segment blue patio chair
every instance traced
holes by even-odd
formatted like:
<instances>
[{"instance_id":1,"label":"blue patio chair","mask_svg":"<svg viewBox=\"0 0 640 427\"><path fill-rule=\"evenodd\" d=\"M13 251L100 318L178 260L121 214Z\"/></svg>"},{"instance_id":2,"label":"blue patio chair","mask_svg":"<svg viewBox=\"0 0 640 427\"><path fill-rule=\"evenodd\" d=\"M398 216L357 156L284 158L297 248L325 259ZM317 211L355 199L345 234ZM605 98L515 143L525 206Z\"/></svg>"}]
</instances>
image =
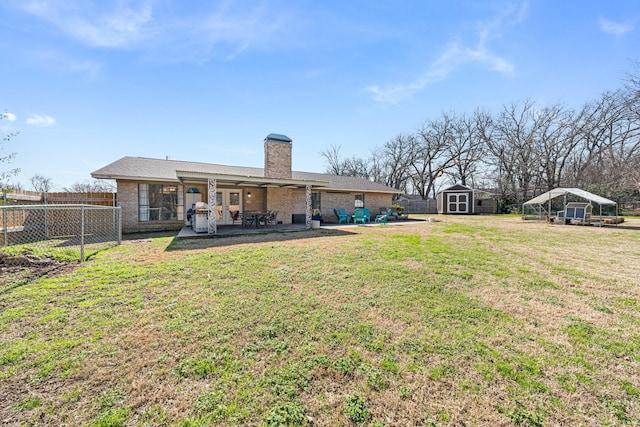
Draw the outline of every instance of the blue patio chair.
<instances>
[{"instance_id":1,"label":"blue patio chair","mask_svg":"<svg viewBox=\"0 0 640 427\"><path fill-rule=\"evenodd\" d=\"M334 208L334 213L337 219L338 223L339 224L348 222L348 218L346 214L344 216L339 213L337 209Z\"/></svg>"},{"instance_id":2,"label":"blue patio chair","mask_svg":"<svg viewBox=\"0 0 640 427\"><path fill-rule=\"evenodd\" d=\"M386 213L384 214L377 215L375 219L375 223L378 223L387 224L388 219L391 215L392 213L392 209L388 209Z\"/></svg>"},{"instance_id":3,"label":"blue patio chair","mask_svg":"<svg viewBox=\"0 0 640 427\"><path fill-rule=\"evenodd\" d=\"M371 211L367 208L363 208L363 214L364 218L367 223L371 221L370 212Z\"/></svg>"},{"instance_id":4,"label":"blue patio chair","mask_svg":"<svg viewBox=\"0 0 640 427\"><path fill-rule=\"evenodd\" d=\"M346 222L348 223L352 222L350 220L350 216L349 216L344 208L339 208L339 212L341 216L342 217L346 218Z\"/></svg>"},{"instance_id":5,"label":"blue patio chair","mask_svg":"<svg viewBox=\"0 0 640 427\"><path fill-rule=\"evenodd\" d=\"M354 213L353 222L355 224L362 223L360 224L365 224L364 210L362 209L356 209Z\"/></svg>"}]
</instances>

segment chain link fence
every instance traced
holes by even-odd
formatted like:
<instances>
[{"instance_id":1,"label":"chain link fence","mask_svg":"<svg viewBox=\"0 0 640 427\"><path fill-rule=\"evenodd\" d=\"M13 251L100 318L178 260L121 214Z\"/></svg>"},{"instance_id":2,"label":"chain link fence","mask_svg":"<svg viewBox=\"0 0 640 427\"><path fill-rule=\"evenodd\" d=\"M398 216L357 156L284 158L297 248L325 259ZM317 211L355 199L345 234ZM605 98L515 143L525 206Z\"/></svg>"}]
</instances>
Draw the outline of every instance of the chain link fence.
<instances>
[{"instance_id":1,"label":"chain link fence","mask_svg":"<svg viewBox=\"0 0 640 427\"><path fill-rule=\"evenodd\" d=\"M0 207L0 237L2 244L0 251L8 255L29 254L39 256L50 256L65 260L78 260L82 262L98 251L121 244L121 209L117 207L110 207L87 205L10 205Z\"/></svg>"}]
</instances>

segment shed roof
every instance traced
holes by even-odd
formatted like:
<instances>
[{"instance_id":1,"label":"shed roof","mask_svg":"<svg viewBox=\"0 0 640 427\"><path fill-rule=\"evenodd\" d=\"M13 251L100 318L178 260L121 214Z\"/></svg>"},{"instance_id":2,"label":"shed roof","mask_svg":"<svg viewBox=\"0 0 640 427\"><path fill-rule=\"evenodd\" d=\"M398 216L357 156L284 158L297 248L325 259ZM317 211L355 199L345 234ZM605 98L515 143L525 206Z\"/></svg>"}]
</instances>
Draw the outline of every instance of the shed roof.
<instances>
[{"instance_id":1,"label":"shed roof","mask_svg":"<svg viewBox=\"0 0 640 427\"><path fill-rule=\"evenodd\" d=\"M524 205L543 204L554 198L568 194L572 194L600 205L616 205L617 203L613 201L578 188L564 188L558 187L534 198L524 203Z\"/></svg>"},{"instance_id":2,"label":"shed roof","mask_svg":"<svg viewBox=\"0 0 640 427\"><path fill-rule=\"evenodd\" d=\"M453 185L448 187L440 191L440 193L456 191L456 192L461 191L474 191L472 188L461 184L455 184Z\"/></svg>"}]
</instances>

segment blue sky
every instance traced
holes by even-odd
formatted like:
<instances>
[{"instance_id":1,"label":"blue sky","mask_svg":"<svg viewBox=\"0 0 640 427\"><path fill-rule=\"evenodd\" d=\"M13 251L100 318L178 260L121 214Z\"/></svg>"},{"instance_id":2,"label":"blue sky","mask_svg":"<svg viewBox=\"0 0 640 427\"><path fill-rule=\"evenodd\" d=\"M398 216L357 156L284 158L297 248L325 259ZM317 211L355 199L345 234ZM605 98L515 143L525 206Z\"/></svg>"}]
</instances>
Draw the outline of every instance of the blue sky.
<instances>
[{"instance_id":1,"label":"blue sky","mask_svg":"<svg viewBox=\"0 0 640 427\"><path fill-rule=\"evenodd\" d=\"M640 55L640 3L636 0L545 0L511 1L455 0L193 1L165 0L3 0L0 4L1 75L0 110L8 112L0 123L0 135L19 130L19 136L1 148L0 157L14 151L18 154L9 166L23 169L15 179L29 189L31 176L38 174L51 178L57 189L90 179L91 172L126 155L262 167L264 136L279 132L293 138L293 167L297 170L322 172L326 167L319 153L332 145L340 146L342 156L368 157L372 149L444 112L470 113L479 108L496 112L502 105L530 99L542 105L560 103L577 108L608 90L618 89Z\"/></svg>"}]
</instances>

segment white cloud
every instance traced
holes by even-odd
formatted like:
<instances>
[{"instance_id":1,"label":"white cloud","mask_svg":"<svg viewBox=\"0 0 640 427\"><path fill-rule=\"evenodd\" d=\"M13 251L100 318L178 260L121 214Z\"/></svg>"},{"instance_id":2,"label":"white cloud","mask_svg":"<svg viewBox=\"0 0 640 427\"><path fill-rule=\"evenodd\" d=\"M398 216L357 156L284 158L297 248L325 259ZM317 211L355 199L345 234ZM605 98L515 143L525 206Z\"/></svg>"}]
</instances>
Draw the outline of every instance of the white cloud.
<instances>
[{"instance_id":1,"label":"white cloud","mask_svg":"<svg viewBox=\"0 0 640 427\"><path fill-rule=\"evenodd\" d=\"M85 0L81 2L65 0L24 0L14 3L24 11L51 24L70 37L88 46L147 51L148 56L158 53L156 57L168 61L194 61L206 60L213 52L228 60L232 60L245 51L252 48L268 47L277 42L277 37L289 29L290 20L283 11L271 8L267 2L246 3L227 0L199 6L195 13L190 10L185 15L184 10L175 11L171 9L190 9L180 4L154 0L120 0L116 2L104 2L100 0Z\"/></svg>"},{"instance_id":2,"label":"white cloud","mask_svg":"<svg viewBox=\"0 0 640 427\"><path fill-rule=\"evenodd\" d=\"M17 116L15 114L8 112L3 112L5 113L0 113L1 118L12 122L17 120Z\"/></svg>"},{"instance_id":3,"label":"white cloud","mask_svg":"<svg viewBox=\"0 0 640 427\"><path fill-rule=\"evenodd\" d=\"M91 76L95 76L99 72L102 67L102 65L94 61L86 60L84 61L73 61L68 64L68 69L73 72L80 73L85 73Z\"/></svg>"},{"instance_id":4,"label":"white cloud","mask_svg":"<svg viewBox=\"0 0 640 427\"><path fill-rule=\"evenodd\" d=\"M600 28L602 31L608 34L619 35L625 34L634 30L634 22L622 22L622 23L611 21L602 17L599 22Z\"/></svg>"},{"instance_id":5,"label":"white cloud","mask_svg":"<svg viewBox=\"0 0 640 427\"><path fill-rule=\"evenodd\" d=\"M450 42L437 58L429 65L427 70L410 83L393 85L382 87L375 85L366 89L373 94L373 99L378 102L396 104L435 83L444 80L457 70L468 64L481 64L493 71L505 74L513 73L515 67L511 62L491 50L490 43L493 39L501 38L504 27L521 23L526 17L529 2L525 1L518 6L506 9L503 13L492 20L479 24L475 46L466 46L458 41Z\"/></svg>"},{"instance_id":6,"label":"white cloud","mask_svg":"<svg viewBox=\"0 0 640 427\"><path fill-rule=\"evenodd\" d=\"M151 25L152 17L152 0L130 1L117 1L111 9L103 9L103 3L87 1L79 3L62 0L51 0L47 2L33 0L24 2L21 7L24 11L53 24L64 32L90 46L103 47L126 47L137 43L149 37L153 29Z\"/></svg>"},{"instance_id":7,"label":"white cloud","mask_svg":"<svg viewBox=\"0 0 640 427\"><path fill-rule=\"evenodd\" d=\"M32 114L27 118L26 123L29 125L39 126L46 127L51 126L55 123L55 119L49 116L43 116L36 114Z\"/></svg>"},{"instance_id":8,"label":"white cloud","mask_svg":"<svg viewBox=\"0 0 640 427\"><path fill-rule=\"evenodd\" d=\"M43 67L54 70L75 73L80 73L88 75L90 77L96 77L102 68L102 64L95 61L89 60L77 59L61 51L53 50L47 50L38 52L32 54L33 58L41 63Z\"/></svg>"}]
</instances>

